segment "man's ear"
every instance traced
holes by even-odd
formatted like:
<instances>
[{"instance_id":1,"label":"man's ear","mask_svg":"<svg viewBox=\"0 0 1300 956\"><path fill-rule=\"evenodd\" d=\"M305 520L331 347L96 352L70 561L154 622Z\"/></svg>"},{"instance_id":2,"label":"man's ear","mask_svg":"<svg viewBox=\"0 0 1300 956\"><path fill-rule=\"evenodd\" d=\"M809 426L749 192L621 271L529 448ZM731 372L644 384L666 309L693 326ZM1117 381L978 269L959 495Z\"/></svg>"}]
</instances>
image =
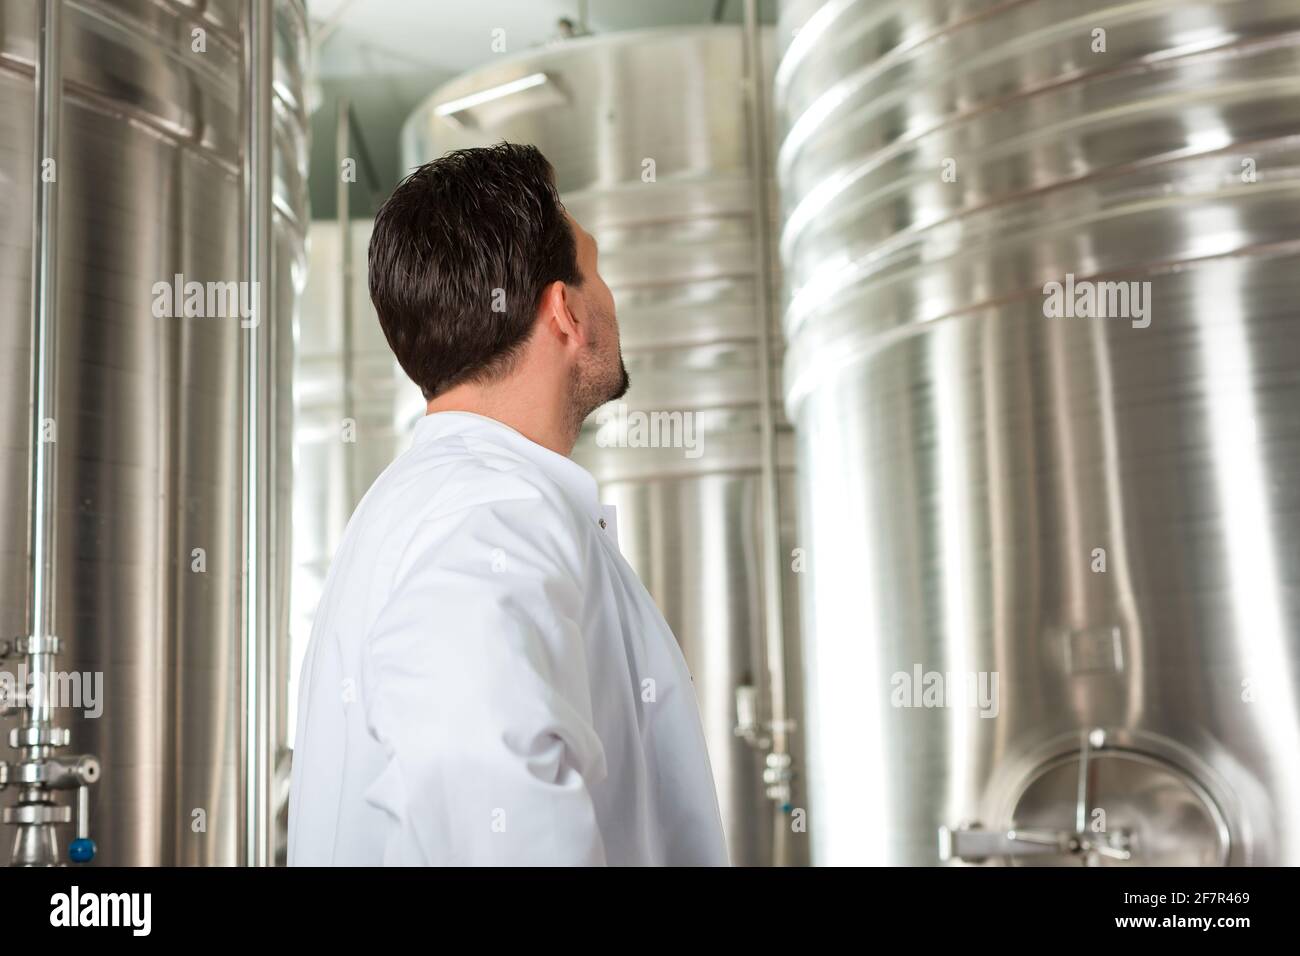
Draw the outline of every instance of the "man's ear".
<instances>
[{"instance_id":1,"label":"man's ear","mask_svg":"<svg viewBox=\"0 0 1300 956\"><path fill-rule=\"evenodd\" d=\"M575 301L565 283L557 280L549 284L544 290L540 307L541 314L540 318L545 323L544 328L563 342L579 345L585 344L587 333L586 327L574 310Z\"/></svg>"}]
</instances>

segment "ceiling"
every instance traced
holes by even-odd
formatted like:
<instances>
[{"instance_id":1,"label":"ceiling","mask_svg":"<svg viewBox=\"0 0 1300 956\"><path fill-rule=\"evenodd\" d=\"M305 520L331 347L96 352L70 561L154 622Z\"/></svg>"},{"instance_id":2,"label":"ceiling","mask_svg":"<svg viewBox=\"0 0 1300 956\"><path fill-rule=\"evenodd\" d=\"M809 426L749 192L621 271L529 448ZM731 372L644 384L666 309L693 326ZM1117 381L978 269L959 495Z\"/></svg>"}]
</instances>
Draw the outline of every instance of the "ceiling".
<instances>
[{"instance_id":1,"label":"ceiling","mask_svg":"<svg viewBox=\"0 0 1300 956\"><path fill-rule=\"evenodd\" d=\"M320 78L393 72L434 71L450 75L470 69L501 52L492 48L494 34L504 38L507 53L520 51L556 38L560 18L580 21L585 6L587 26L595 32L711 22L719 11L724 22L740 22L743 0L555 0L308 0L309 15L317 33L315 65ZM770 20L773 3L769 0L759 5Z\"/></svg>"}]
</instances>

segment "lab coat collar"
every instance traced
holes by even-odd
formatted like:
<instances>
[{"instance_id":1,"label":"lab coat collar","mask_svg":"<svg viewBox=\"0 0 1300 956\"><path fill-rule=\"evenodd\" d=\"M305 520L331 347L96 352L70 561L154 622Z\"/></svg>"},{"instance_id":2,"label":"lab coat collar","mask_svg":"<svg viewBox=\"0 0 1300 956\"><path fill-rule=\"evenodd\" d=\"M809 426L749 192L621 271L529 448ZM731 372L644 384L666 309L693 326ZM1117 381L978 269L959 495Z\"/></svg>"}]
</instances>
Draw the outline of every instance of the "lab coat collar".
<instances>
[{"instance_id":1,"label":"lab coat collar","mask_svg":"<svg viewBox=\"0 0 1300 956\"><path fill-rule=\"evenodd\" d=\"M420 442L455 434L470 434L505 446L534 464L556 483L581 511L614 536L613 509L601 505L598 500L597 482L589 472L572 460L534 442L515 429L496 419L466 411L443 411L424 415L414 427L413 441Z\"/></svg>"}]
</instances>

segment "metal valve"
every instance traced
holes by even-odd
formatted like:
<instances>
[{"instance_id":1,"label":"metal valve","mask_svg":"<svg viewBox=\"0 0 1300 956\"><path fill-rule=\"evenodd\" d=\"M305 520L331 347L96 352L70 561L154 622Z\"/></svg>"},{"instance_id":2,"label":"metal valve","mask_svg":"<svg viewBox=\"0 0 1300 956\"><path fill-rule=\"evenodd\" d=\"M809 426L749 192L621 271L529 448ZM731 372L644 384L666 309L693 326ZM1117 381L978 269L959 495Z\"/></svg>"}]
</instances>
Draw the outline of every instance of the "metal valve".
<instances>
[{"instance_id":1,"label":"metal valve","mask_svg":"<svg viewBox=\"0 0 1300 956\"><path fill-rule=\"evenodd\" d=\"M1133 856L1133 835L1124 830L1101 833L1088 832L1087 825L1092 801L1090 763L1093 752L1104 748L1107 742L1105 732L1098 728L1083 734L1080 750L1074 829L1060 830L1035 827L988 830L976 823L950 828L945 826L939 829L939 858L945 862L957 859L975 864L996 857L1077 856L1089 863L1099 857L1125 861Z\"/></svg>"},{"instance_id":2,"label":"metal valve","mask_svg":"<svg viewBox=\"0 0 1300 956\"><path fill-rule=\"evenodd\" d=\"M939 854L942 861L959 860L975 863L998 857L1024 857L1058 855L1072 855L1087 859L1092 854L1118 860L1129 860L1132 856L1132 836L1124 830L1101 834L1087 834L1064 830L1028 829L987 830L973 824L955 828L941 827L939 831Z\"/></svg>"},{"instance_id":3,"label":"metal valve","mask_svg":"<svg viewBox=\"0 0 1300 956\"><path fill-rule=\"evenodd\" d=\"M83 784L78 787L77 798L76 837L69 845L68 854L69 861L75 863L87 863L94 859L97 847L89 835L89 784Z\"/></svg>"},{"instance_id":4,"label":"metal valve","mask_svg":"<svg viewBox=\"0 0 1300 956\"><path fill-rule=\"evenodd\" d=\"M764 734L760 717L759 690L752 685L741 685L736 688L735 697L737 721L733 731L735 735L742 738L754 749L766 749L770 744L770 738Z\"/></svg>"},{"instance_id":5,"label":"metal valve","mask_svg":"<svg viewBox=\"0 0 1300 956\"><path fill-rule=\"evenodd\" d=\"M47 757L25 760L16 763L0 762L0 790L12 784L21 790L17 804L3 810L3 822L17 827L11 863L18 866L36 866L55 865L59 860L53 826L73 822L71 808L54 802L54 791L75 789L77 793L76 838L69 844L68 857L72 863L85 863L93 859L97 848L90 836L89 805L89 787L99 779L101 768L98 759L88 754L70 757ZM11 744L16 745L21 736L18 729L11 733Z\"/></svg>"},{"instance_id":6,"label":"metal valve","mask_svg":"<svg viewBox=\"0 0 1300 956\"><path fill-rule=\"evenodd\" d=\"M772 729L778 725L761 721L758 689L751 685L743 685L736 688L735 696L737 721L733 731L735 735L743 739L754 749L766 752L763 779L766 797L778 804L783 814L791 811L792 781L794 777L792 756L787 752L772 751L773 740ZM780 725L787 731L793 729L793 723L788 721Z\"/></svg>"}]
</instances>

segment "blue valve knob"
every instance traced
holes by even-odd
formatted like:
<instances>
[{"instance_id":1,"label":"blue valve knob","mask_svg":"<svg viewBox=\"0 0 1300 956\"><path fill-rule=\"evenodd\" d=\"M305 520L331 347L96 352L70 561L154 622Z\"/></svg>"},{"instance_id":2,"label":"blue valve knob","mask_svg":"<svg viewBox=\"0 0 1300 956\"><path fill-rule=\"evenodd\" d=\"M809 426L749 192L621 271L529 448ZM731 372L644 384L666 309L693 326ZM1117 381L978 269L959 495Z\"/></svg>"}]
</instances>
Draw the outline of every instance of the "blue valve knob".
<instances>
[{"instance_id":1,"label":"blue valve knob","mask_svg":"<svg viewBox=\"0 0 1300 956\"><path fill-rule=\"evenodd\" d=\"M93 840L86 838L78 838L71 842L68 849L68 857L72 863L88 863L94 858L96 851L96 846Z\"/></svg>"}]
</instances>

